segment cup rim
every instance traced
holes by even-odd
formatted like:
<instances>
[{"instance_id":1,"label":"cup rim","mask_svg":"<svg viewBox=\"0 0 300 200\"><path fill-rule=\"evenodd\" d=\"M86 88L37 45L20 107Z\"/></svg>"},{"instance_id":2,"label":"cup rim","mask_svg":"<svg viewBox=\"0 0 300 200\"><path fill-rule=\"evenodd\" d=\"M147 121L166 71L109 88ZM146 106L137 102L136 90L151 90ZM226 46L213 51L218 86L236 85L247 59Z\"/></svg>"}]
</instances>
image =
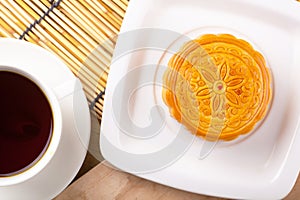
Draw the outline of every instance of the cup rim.
<instances>
[{"instance_id":1,"label":"cup rim","mask_svg":"<svg viewBox=\"0 0 300 200\"><path fill-rule=\"evenodd\" d=\"M12 66L0 65L0 72L5 71L15 73L29 79L41 90L48 101L50 107L52 112L52 116L53 124L51 137L50 137L46 148L29 166L22 169L16 172L18 174L13 174L10 176L0 177L0 186L7 186L16 184L21 183L27 180L40 173L47 165L51 160L55 154L59 145L61 137L62 127L62 115L60 106L59 101L52 90L51 87L47 87L46 84L35 75L23 70L16 66Z\"/></svg>"}]
</instances>

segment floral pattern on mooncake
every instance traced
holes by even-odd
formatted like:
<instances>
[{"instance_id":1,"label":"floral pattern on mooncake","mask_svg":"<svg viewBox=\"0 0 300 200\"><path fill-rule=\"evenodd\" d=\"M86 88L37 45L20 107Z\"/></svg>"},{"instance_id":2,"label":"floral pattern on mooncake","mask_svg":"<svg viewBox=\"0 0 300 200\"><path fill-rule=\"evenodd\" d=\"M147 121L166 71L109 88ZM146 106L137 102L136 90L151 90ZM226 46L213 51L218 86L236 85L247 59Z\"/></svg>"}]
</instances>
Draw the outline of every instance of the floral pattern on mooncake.
<instances>
[{"instance_id":1,"label":"floral pattern on mooncake","mask_svg":"<svg viewBox=\"0 0 300 200\"><path fill-rule=\"evenodd\" d=\"M236 138L240 135L249 133L266 114L268 110L272 95L271 80L271 74L262 55L258 52L247 42L228 34L206 34L183 45L180 51L169 60L168 67L164 75L164 80L163 98L165 103L169 108L171 116L184 125L194 134L201 136L207 140L214 141L219 139L228 141Z\"/></svg>"}]
</instances>

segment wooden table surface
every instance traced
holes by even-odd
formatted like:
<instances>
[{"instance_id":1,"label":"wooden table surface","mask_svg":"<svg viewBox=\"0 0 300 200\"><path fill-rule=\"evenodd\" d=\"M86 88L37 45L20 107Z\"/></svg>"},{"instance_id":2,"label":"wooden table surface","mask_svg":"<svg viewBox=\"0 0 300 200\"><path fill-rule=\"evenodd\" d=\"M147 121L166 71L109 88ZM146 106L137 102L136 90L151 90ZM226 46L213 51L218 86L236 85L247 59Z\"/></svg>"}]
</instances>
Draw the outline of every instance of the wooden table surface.
<instances>
[{"instance_id":1,"label":"wooden table surface","mask_svg":"<svg viewBox=\"0 0 300 200\"><path fill-rule=\"evenodd\" d=\"M203 200L224 199L220 198L212 197L190 193L165 186L149 181L145 180L124 172L117 170L111 166L105 161L103 161L87 173L81 177L72 184L54 200L112 200L157 200L155 199L164 200ZM300 181L298 177L297 182L292 191L286 198L288 200L293 200L300 199Z\"/></svg>"}]
</instances>

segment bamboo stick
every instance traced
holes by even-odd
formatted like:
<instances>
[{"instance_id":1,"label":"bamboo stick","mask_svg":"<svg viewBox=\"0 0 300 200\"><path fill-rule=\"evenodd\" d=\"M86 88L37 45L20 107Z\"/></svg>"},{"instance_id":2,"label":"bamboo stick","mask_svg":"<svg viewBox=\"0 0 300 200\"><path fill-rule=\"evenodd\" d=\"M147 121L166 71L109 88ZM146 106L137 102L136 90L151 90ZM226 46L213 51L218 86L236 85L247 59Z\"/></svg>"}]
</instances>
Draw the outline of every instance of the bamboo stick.
<instances>
[{"instance_id":1,"label":"bamboo stick","mask_svg":"<svg viewBox=\"0 0 300 200\"><path fill-rule=\"evenodd\" d=\"M96 7L98 7L105 11L105 14L109 16L115 20L115 21L118 25L120 27L122 22L123 16L123 15L119 13L120 14L116 14L115 11L108 6L102 1L93 1L91 0L92 3L96 5Z\"/></svg>"},{"instance_id":2,"label":"bamboo stick","mask_svg":"<svg viewBox=\"0 0 300 200\"><path fill-rule=\"evenodd\" d=\"M121 17L123 17L125 13L125 11L123 10L113 2L109 0L103 0L100 2L104 4L101 5L105 4L110 8L112 9L110 10L114 10L116 14L117 14Z\"/></svg>"},{"instance_id":3,"label":"bamboo stick","mask_svg":"<svg viewBox=\"0 0 300 200\"><path fill-rule=\"evenodd\" d=\"M61 27L64 25L65 24L61 21L58 22L61 22L61 26L57 23L57 21L49 19L48 20L50 23L54 28L55 29L60 30L62 37L64 37L74 46L69 48L77 47L83 53L85 57L90 54L90 50L88 50L85 46L87 45L82 46L82 44L86 44L81 40L79 41L75 40L75 36L78 39L80 39L80 36L74 32L66 26ZM101 60L97 59L97 57L92 56L92 58L89 58L93 61L98 64L99 68L100 67L104 65ZM96 72L95 74L97 68L92 68L95 70L92 70L93 73L89 73L90 71L87 71L89 74L91 78L96 79L97 79ZM72 35L67 31L71 31L74 35L75 34L73 38ZM102 69L101 71L98 70L98 73L102 71L106 69ZM90 48L92 48L91 46Z\"/></svg>"},{"instance_id":4,"label":"bamboo stick","mask_svg":"<svg viewBox=\"0 0 300 200\"><path fill-rule=\"evenodd\" d=\"M63 24L66 28L68 32L73 32L70 34L74 34L73 37L74 38L79 38L79 42L86 45L83 46L90 46L87 48L93 49L95 48L97 44L91 44L93 45L92 47L89 43L85 42L85 41L82 37L80 37L82 34L83 33L79 34L74 31L76 27L76 25L74 29L74 26L68 28L68 26L64 24L62 20L60 20L55 14L54 16L50 15L50 16L54 18L54 21L58 21L59 24ZM105 61L104 65L105 63L107 66L111 58L111 55L108 56L110 57L104 57ZM90 38L87 34L85 38ZM81 41L80 39L81 38ZM105 46L104 47L105 49Z\"/></svg>"},{"instance_id":5,"label":"bamboo stick","mask_svg":"<svg viewBox=\"0 0 300 200\"><path fill-rule=\"evenodd\" d=\"M115 16L113 15L111 10L106 9L102 4L97 1L89 0L89 4L102 16L108 21L112 24L113 24L116 29L119 30L122 21L123 20L118 17L120 16ZM85 0L80 0L83 1Z\"/></svg>"},{"instance_id":6,"label":"bamboo stick","mask_svg":"<svg viewBox=\"0 0 300 200\"><path fill-rule=\"evenodd\" d=\"M107 50L104 51L102 56L103 56L105 57L103 58L110 59L111 55L109 54ZM92 38L94 39L98 37L94 34L90 37L94 37ZM67 17L73 18L71 15L67 13L65 14L69 16ZM84 30L89 31L90 31L92 30L86 29ZM112 51L112 49L110 46L110 51ZM75 19L71 19L73 20Z\"/></svg>"},{"instance_id":7,"label":"bamboo stick","mask_svg":"<svg viewBox=\"0 0 300 200\"><path fill-rule=\"evenodd\" d=\"M10 12L12 11L8 8L11 6L8 1L4 1L0 3L1 5L2 3L1 8L2 11L3 9L3 12L9 12L14 16L13 23L19 27L23 30L26 29L26 25L23 23L22 22L20 15L18 12ZM4 6L5 8L2 7Z\"/></svg>"},{"instance_id":8,"label":"bamboo stick","mask_svg":"<svg viewBox=\"0 0 300 200\"><path fill-rule=\"evenodd\" d=\"M115 32L110 29L101 21L93 15L81 4L77 1L70 1L69 3L74 6L74 8L78 9L79 12L88 23L93 26L97 30L103 34L104 38L106 38L110 36L115 34Z\"/></svg>"},{"instance_id":9,"label":"bamboo stick","mask_svg":"<svg viewBox=\"0 0 300 200\"><path fill-rule=\"evenodd\" d=\"M62 5L64 5L64 8L67 12L67 14L70 19L73 18L73 20L75 15L76 17L75 21L76 20L78 22L80 26L85 28L89 34L96 38L101 39L105 39L107 36L101 32L98 32L98 30L96 26L90 21L86 18L84 16L81 12L75 11L73 10L75 9L70 2L63 2L62 0ZM110 50L112 50L111 48Z\"/></svg>"},{"instance_id":10,"label":"bamboo stick","mask_svg":"<svg viewBox=\"0 0 300 200\"><path fill-rule=\"evenodd\" d=\"M57 18L55 19L60 19L60 21L65 21L65 24L67 24L77 33L86 39L86 40L90 45L95 46L97 45L97 40L93 40L93 38L84 31L83 32L82 27L77 25L78 22L75 20L74 22L67 17L67 16L63 14L64 10L63 9L57 10L59 9L55 9L53 12ZM48 2L48 0L47 0L39 0L44 4ZM52 15L49 16L53 17ZM39 2L38 0L37 2Z\"/></svg>"},{"instance_id":11,"label":"bamboo stick","mask_svg":"<svg viewBox=\"0 0 300 200\"><path fill-rule=\"evenodd\" d=\"M125 5L122 1L116 0L111 0L113 1L115 5L119 6L125 13L127 6L128 5Z\"/></svg>"},{"instance_id":12,"label":"bamboo stick","mask_svg":"<svg viewBox=\"0 0 300 200\"><path fill-rule=\"evenodd\" d=\"M101 12L97 12L97 7L92 6L88 1L84 0L80 0L79 2L87 9L88 9L91 14L95 16L97 19L98 20L102 21L106 26L112 30L114 34L117 34L118 32L118 27L114 26L113 19L106 18L108 17L108 16L104 14L104 15L102 14L101 16Z\"/></svg>"},{"instance_id":13,"label":"bamboo stick","mask_svg":"<svg viewBox=\"0 0 300 200\"><path fill-rule=\"evenodd\" d=\"M15 23L14 22L15 17L13 15L10 11L6 10L6 12L0 12L0 18L7 22L7 23L10 24L10 28L11 26L10 32L11 32L13 36L15 33L20 34L24 31ZM0 3L0 7L1 11L2 9L4 10L1 4Z\"/></svg>"},{"instance_id":14,"label":"bamboo stick","mask_svg":"<svg viewBox=\"0 0 300 200\"><path fill-rule=\"evenodd\" d=\"M79 53L81 52L77 51L76 46L72 46L71 43L69 43L63 38L59 36L58 32L46 23L45 24L42 22L42 26L44 24L46 26L46 29L51 30L50 33L51 36L58 39L58 40L62 42L59 44L63 44L63 47L69 51L69 52L72 51L71 49L75 50L77 52L73 53L73 55L77 55L77 59L80 61L82 61L83 58L81 58L85 56ZM94 74L89 74L89 75L93 77L93 75ZM94 77L96 80L97 78L94 75ZM68 44L65 44L66 43Z\"/></svg>"},{"instance_id":15,"label":"bamboo stick","mask_svg":"<svg viewBox=\"0 0 300 200\"><path fill-rule=\"evenodd\" d=\"M1 37L13 37L13 36L15 32L3 19L1 16L1 12L0 15L0 31Z\"/></svg>"},{"instance_id":16,"label":"bamboo stick","mask_svg":"<svg viewBox=\"0 0 300 200\"><path fill-rule=\"evenodd\" d=\"M26 29L26 24L25 26L26 21L27 20L23 18L23 16L17 11L13 11L15 12L12 12L14 16L13 17L15 21L14 22L21 30L21 31ZM13 5L11 5L6 1L1 2L3 3L3 5L8 9L0 9L4 11L2 12L5 13L9 11L10 11L12 10L8 8L12 6ZM37 39L37 38L34 34L30 33L29 34L31 37L27 39L27 41L32 42L36 41ZM16 32L15 38L18 38L19 34L19 33L17 34Z\"/></svg>"},{"instance_id":17,"label":"bamboo stick","mask_svg":"<svg viewBox=\"0 0 300 200\"><path fill-rule=\"evenodd\" d=\"M121 0L121 2L123 2L124 6L125 4L127 9L129 1L130 0Z\"/></svg>"},{"instance_id":18,"label":"bamboo stick","mask_svg":"<svg viewBox=\"0 0 300 200\"><path fill-rule=\"evenodd\" d=\"M46 23L46 28L49 28L49 25L48 27ZM58 27L55 28L60 29ZM77 46L79 45L77 44L76 44ZM52 20L52 22L51 25L53 22ZM43 25L42 23L41 25ZM55 30L55 32L56 32L56 31Z\"/></svg>"},{"instance_id":19,"label":"bamboo stick","mask_svg":"<svg viewBox=\"0 0 300 200\"><path fill-rule=\"evenodd\" d=\"M88 17L86 17L84 18L86 23L89 25L88 30L91 32L93 32L93 30L101 30L101 28L94 24L92 21L94 21L93 19L89 19L89 17L92 17L90 16ZM106 43L110 41L108 39L107 41L108 35L102 34L104 33L100 31L99 33L101 34L97 36L100 37L104 38L103 39L102 41L105 41L106 39ZM112 52L113 50L112 46L110 49L105 48L107 52ZM81 13L82 17L84 17L84 15L85 14ZM78 6L80 5L76 5L76 7ZM111 58L110 56L109 61ZM113 34L112 32L111 35Z\"/></svg>"}]
</instances>

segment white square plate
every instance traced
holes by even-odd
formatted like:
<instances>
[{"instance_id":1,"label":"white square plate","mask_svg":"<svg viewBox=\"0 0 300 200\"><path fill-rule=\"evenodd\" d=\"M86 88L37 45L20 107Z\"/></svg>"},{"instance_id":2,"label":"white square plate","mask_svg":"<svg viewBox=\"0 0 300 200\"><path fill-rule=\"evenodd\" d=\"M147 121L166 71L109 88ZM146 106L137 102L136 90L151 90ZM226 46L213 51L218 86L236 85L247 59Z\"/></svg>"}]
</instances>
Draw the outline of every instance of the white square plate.
<instances>
[{"instance_id":1,"label":"white square plate","mask_svg":"<svg viewBox=\"0 0 300 200\"><path fill-rule=\"evenodd\" d=\"M131 0L123 23L115 51L110 73L108 78L101 129L100 147L104 158L120 169L150 180L176 188L192 192L229 198L248 199L280 199L287 195L292 188L297 178L300 166L300 134L299 130L300 98L299 82L300 78L300 4L294 0L226 0ZM193 38L197 36L189 33L230 33L247 40L261 51L266 59L272 72L273 80L273 99L271 108L265 120L258 129L247 137L229 143L221 142L217 143L209 154L203 160L198 157L205 142L200 138L195 138L169 115L168 109L161 99L161 82L163 71L158 65L163 54L181 34ZM173 53L180 47L174 47Z\"/></svg>"}]
</instances>

